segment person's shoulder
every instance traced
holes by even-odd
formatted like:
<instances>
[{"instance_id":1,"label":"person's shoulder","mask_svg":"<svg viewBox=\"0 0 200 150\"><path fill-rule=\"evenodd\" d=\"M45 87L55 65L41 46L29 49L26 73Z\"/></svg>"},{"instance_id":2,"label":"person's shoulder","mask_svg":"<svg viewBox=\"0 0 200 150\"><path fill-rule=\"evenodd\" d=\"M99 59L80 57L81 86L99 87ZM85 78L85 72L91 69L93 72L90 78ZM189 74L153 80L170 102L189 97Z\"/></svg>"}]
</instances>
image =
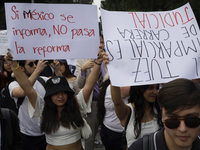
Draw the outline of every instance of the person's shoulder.
<instances>
[{"instance_id":1,"label":"person's shoulder","mask_svg":"<svg viewBox=\"0 0 200 150\"><path fill-rule=\"evenodd\" d=\"M200 134L193 143L193 145L192 150L199 150L200 148Z\"/></svg>"},{"instance_id":2,"label":"person's shoulder","mask_svg":"<svg viewBox=\"0 0 200 150\"><path fill-rule=\"evenodd\" d=\"M129 150L143 150L143 138L141 138L139 139L133 143L131 145L128 149Z\"/></svg>"},{"instance_id":3,"label":"person's shoulder","mask_svg":"<svg viewBox=\"0 0 200 150\"><path fill-rule=\"evenodd\" d=\"M50 78L45 76L44 76L40 76L45 82Z\"/></svg>"}]
</instances>

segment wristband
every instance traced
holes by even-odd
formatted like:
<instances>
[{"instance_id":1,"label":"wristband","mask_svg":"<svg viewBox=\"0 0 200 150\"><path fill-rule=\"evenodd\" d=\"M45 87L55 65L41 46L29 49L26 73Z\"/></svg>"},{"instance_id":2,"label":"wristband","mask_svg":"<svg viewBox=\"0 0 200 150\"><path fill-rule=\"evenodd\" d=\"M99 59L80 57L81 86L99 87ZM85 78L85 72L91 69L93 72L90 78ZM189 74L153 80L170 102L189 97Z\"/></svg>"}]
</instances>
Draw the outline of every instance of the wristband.
<instances>
[{"instance_id":1,"label":"wristband","mask_svg":"<svg viewBox=\"0 0 200 150\"><path fill-rule=\"evenodd\" d=\"M19 69L19 63L18 61L17 66L16 68L11 68L12 71L17 70L19 74L20 77L21 75L18 69Z\"/></svg>"},{"instance_id":2,"label":"wristband","mask_svg":"<svg viewBox=\"0 0 200 150\"><path fill-rule=\"evenodd\" d=\"M16 68L11 68L11 70L15 70L19 69L19 63L18 61L17 66Z\"/></svg>"},{"instance_id":3,"label":"wristband","mask_svg":"<svg viewBox=\"0 0 200 150\"><path fill-rule=\"evenodd\" d=\"M101 63L97 63L95 58L94 62L95 64L100 65L101 65Z\"/></svg>"}]
</instances>

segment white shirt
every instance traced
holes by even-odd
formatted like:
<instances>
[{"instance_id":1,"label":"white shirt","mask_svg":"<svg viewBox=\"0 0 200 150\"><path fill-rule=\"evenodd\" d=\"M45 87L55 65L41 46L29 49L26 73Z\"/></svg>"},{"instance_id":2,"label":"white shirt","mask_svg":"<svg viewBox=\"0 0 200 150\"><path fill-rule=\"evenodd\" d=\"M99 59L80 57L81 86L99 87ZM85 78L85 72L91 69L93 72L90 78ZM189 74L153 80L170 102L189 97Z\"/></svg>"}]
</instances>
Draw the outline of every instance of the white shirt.
<instances>
[{"instance_id":1,"label":"white shirt","mask_svg":"<svg viewBox=\"0 0 200 150\"><path fill-rule=\"evenodd\" d=\"M81 137L80 128L74 129L71 126L70 129L66 128L62 126L60 126L58 130L54 133L48 134L44 134L46 135L46 139L47 143L56 146L60 146L69 144L74 143L80 139ZM40 118L42 115L42 114L44 107L44 100L38 93L35 109L32 106L30 102L28 102L28 106L29 114L31 118L34 117ZM82 90L78 93L77 98L77 99L79 106L79 110L80 108L81 112L85 112L87 108L87 106L84 99L83 95Z\"/></svg>"},{"instance_id":2,"label":"white shirt","mask_svg":"<svg viewBox=\"0 0 200 150\"><path fill-rule=\"evenodd\" d=\"M19 109L19 113L18 116L20 123L20 132L27 135L32 136L40 136L44 134L42 133L41 132L40 127L39 118L30 118L29 114L28 113L28 103L29 101L27 96L26 96L22 104ZM37 92L43 97L44 97L46 91L42 84L37 80L36 79L35 85L34 83L33 87L36 91ZM18 98L12 96L12 92L14 88L19 87L21 86L15 81L14 81L9 84L9 89L11 97L14 99L16 104L17 104L17 102ZM50 78L45 77L41 77L46 81Z\"/></svg>"},{"instance_id":3,"label":"white shirt","mask_svg":"<svg viewBox=\"0 0 200 150\"><path fill-rule=\"evenodd\" d=\"M123 130L122 126L121 125L120 121L117 116L115 111L114 104L112 100L111 93L111 89L110 84L107 88L105 96L105 99L104 104L106 112L105 113L103 124L109 129L116 132L122 132ZM128 97L123 99L126 105L128 102Z\"/></svg>"},{"instance_id":4,"label":"white shirt","mask_svg":"<svg viewBox=\"0 0 200 150\"><path fill-rule=\"evenodd\" d=\"M134 142L140 138L142 138L144 135L153 133L154 132L158 130L159 129L159 125L157 124L157 120L154 116L154 119L148 122L144 123L141 124L141 132L140 136L136 139L135 140L134 126L135 116L135 112L130 102L129 104L127 104L131 109L131 114L129 122L127 126L126 132L126 136L127 142L128 147Z\"/></svg>"}]
</instances>

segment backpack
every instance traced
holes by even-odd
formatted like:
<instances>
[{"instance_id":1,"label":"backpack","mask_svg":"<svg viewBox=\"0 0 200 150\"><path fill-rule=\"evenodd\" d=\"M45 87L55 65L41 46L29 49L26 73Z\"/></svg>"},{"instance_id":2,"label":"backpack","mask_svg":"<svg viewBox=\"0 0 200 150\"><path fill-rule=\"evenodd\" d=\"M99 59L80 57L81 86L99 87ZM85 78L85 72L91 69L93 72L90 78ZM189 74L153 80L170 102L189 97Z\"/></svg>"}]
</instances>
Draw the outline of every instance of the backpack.
<instances>
[{"instance_id":1,"label":"backpack","mask_svg":"<svg viewBox=\"0 0 200 150\"><path fill-rule=\"evenodd\" d=\"M4 118L7 120L7 132L6 130L7 134L8 137L6 138L10 140L8 140L9 145L12 145L13 141L13 135L11 123L10 112L8 108L1 108L0 110L3 117Z\"/></svg>"},{"instance_id":2,"label":"backpack","mask_svg":"<svg viewBox=\"0 0 200 150\"><path fill-rule=\"evenodd\" d=\"M156 132L154 133L153 133L149 135L144 135L143 138L143 150L156 150L157 149L156 146L156 136L157 132Z\"/></svg>"},{"instance_id":3,"label":"backpack","mask_svg":"<svg viewBox=\"0 0 200 150\"><path fill-rule=\"evenodd\" d=\"M23 102L25 97L18 98L17 103L17 105L15 102L13 98L11 98L8 86L4 87L1 91L1 108L8 108L12 110L18 115L18 113L19 109ZM37 78L37 79L44 87L45 89L45 81L40 77Z\"/></svg>"}]
</instances>

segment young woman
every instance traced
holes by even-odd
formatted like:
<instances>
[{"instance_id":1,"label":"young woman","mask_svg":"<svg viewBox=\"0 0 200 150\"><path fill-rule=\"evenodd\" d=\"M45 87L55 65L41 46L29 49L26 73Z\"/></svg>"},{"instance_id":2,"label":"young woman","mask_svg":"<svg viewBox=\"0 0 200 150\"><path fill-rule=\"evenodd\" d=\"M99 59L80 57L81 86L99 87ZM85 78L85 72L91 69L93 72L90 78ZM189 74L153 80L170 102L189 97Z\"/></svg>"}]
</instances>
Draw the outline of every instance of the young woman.
<instances>
[{"instance_id":1,"label":"young woman","mask_svg":"<svg viewBox=\"0 0 200 150\"><path fill-rule=\"evenodd\" d=\"M76 76L72 73L66 60L62 59L60 60L56 60L59 61L60 65L60 70L61 74L65 77L69 84L71 89L75 92L75 96L76 95L79 93L80 89L79 89L77 84L77 80Z\"/></svg>"},{"instance_id":2,"label":"young woman","mask_svg":"<svg viewBox=\"0 0 200 150\"><path fill-rule=\"evenodd\" d=\"M116 113L123 127L127 124L126 134L127 144L128 147L134 142L138 139L142 137L147 134L153 133L154 132L162 127L161 114L160 109L158 103L156 99L159 87L158 83L153 85L131 86L130 91L130 97L128 101L130 103L126 105L122 100L120 96L120 88L118 87L111 86L111 91L112 99L114 103ZM130 119L128 120L129 116L130 114Z\"/></svg>"},{"instance_id":3,"label":"young woman","mask_svg":"<svg viewBox=\"0 0 200 150\"><path fill-rule=\"evenodd\" d=\"M6 63L6 62L4 58L3 56L2 60L2 64L0 76L1 80L0 83L1 81L1 89L8 85L8 84L14 80L14 74L12 74L13 70L12 72L10 65Z\"/></svg>"},{"instance_id":4,"label":"young woman","mask_svg":"<svg viewBox=\"0 0 200 150\"><path fill-rule=\"evenodd\" d=\"M122 135L123 129L121 125L120 121L115 113L114 104L112 100L111 94L110 79L107 79L104 83L97 102L97 109L98 107L97 117L101 126L100 134L101 138L106 150L122 150ZM128 103L128 99L130 87L121 87L120 89L122 98L126 105Z\"/></svg>"},{"instance_id":5,"label":"young woman","mask_svg":"<svg viewBox=\"0 0 200 150\"><path fill-rule=\"evenodd\" d=\"M131 86L129 95L130 97L128 101L129 103L126 105L123 100L122 101L120 87L112 86L111 87L111 94L117 116L118 117L120 121L122 126L124 127L127 125L126 133L127 147L128 147L134 142L138 139L144 136L144 135L152 133L159 129L163 126L161 118L161 114L159 105L157 101L157 97L159 86L158 84L151 84L153 85L132 86ZM109 59L105 53L104 58L104 63L107 64L109 63Z\"/></svg>"},{"instance_id":6,"label":"young woman","mask_svg":"<svg viewBox=\"0 0 200 150\"><path fill-rule=\"evenodd\" d=\"M81 116L80 109L86 109L86 102L87 102L95 84L97 80L100 69L100 65L102 62L102 58L96 59L93 69L87 80L85 85L83 89L79 92L77 96L74 96L74 91L70 88L68 83L65 77L60 76L56 76L49 79L46 83L46 92L44 100L38 95L32 86L29 80L19 68L19 66L16 61L12 61L12 55L8 52L6 56L6 60L10 65L13 71L18 82L28 97L29 99L29 113L30 117L41 116L41 131L45 132L47 144L46 150L82 150L81 139L81 132L84 137L82 130L85 126L85 122Z\"/></svg>"}]
</instances>

